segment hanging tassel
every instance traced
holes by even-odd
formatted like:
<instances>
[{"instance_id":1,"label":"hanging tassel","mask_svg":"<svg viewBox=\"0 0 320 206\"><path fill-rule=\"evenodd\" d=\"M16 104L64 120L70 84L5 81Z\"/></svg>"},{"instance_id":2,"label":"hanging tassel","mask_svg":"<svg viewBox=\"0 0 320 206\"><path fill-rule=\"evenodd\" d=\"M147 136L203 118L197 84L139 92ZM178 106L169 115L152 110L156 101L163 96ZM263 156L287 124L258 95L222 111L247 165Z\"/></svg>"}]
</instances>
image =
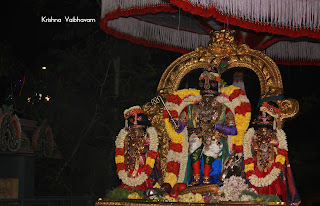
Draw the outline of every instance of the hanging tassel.
<instances>
[{"instance_id":1,"label":"hanging tassel","mask_svg":"<svg viewBox=\"0 0 320 206\"><path fill-rule=\"evenodd\" d=\"M276 26L288 26L292 28L299 28L303 29L306 28L316 29L320 29L320 1L314 0L315 1L307 0L283 0L279 1L271 0L226 0L184 0L189 2L192 4L209 9L213 7L224 13L231 15L236 16L247 19L253 21L264 23L270 23Z\"/></svg>"},{"instance_id":2,"label":"hanging tassel","mask_svg":"<svg viewBox=\"0 0 320 206\"><path fill-rule=\"evenodd\" d=\"M117 10L118 8L125 9L137 7L143 7L155 5L161 5L170 4L161 0L101 0L101 17L103 18L107 12L108 13Z\"/></svg>"},{"instance_id":3,"label":"hanging tassel","mask_svg":"<svg viewBox=\"0 0 320 206\"><path fill-rule=\"evenodd\" d=\"M165 45L169 45L178 47L189 50L193 50L199 46L207 46L210 39L208 35L204 35L190 32L181 30L177 30L172 28L167 27L146 22L130 17L128 18L119 18L112 20L108 21L108 27L115 29L121 33L128 34L136 38L141 38L147 41L152 42L159 42Z\"/></svg>"},{"instance_id":4,"label":"hanging tassel","mask_svg":"<svg viewBox=\"0 0 320 206\"><path fill-rule=\"evenodd\" d=\"M318 43L306 42L297 42L281 41L269 47L265 50L263 52L267 54L270 57L274 59L287 60L320 60L320 46Z\"/></svg>"}]
</instances>

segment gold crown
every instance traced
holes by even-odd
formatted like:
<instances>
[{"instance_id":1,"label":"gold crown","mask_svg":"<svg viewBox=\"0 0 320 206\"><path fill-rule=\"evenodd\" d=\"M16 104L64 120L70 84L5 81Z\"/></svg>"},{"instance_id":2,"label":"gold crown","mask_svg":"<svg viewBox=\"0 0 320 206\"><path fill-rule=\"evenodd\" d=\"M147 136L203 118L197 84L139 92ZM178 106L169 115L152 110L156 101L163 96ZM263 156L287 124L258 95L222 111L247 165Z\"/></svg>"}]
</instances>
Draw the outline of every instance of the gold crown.
<instances>
[{"instance_id":1,"label":"gold crown","mask_svg":"<svg viewBox=\"0 0 320 206\"><path fill-rule=\"evenodd\" d=\"M214 53L220 54L227 53L228 53L236 49L237 45L235 39L235 31L233 30L222 30L218 31L211 31L210 34L210 40L208 48Z\"/></svg>"}]
</instances>

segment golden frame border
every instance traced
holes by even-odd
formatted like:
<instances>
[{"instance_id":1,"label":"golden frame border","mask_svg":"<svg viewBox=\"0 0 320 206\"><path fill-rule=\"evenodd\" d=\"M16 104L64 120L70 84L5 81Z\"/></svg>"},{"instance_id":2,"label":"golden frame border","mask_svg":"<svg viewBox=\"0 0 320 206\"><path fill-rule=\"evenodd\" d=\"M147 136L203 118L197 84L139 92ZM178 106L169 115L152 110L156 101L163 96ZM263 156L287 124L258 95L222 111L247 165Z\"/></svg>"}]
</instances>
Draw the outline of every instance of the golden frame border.
<instances>
[{"instance_id":1,"label":"golden frame border","mask_svg":"<svg viewBox=\"0 0 320 206\"><path fill-rule=\"evenodd\" d=\"M199 68L204 68L210 66L218 68L221 62L227 60L226 64L228 65L224 72L232 68L243 67L250 69L256 73L260 83L260 90L261 96L271 94L283 94L283 87L281 74L279 69L275 62L263 52L249 48L247 44L236 45L233 34L234 35L235 31L222 30L211 33L211 40L208 47L199 47L193 51L180 57L167 67L162 76L158 85L157 91L159 95L165 97L178 90L180 84L183 78L190 72ZM284 122L288 119L295 117L298 113L299 109L299 103L294 99L289 99L276 100L276 102L279 106L281 111L280 122L280 127L282 127Z\"/></svg>"}]
</instances>

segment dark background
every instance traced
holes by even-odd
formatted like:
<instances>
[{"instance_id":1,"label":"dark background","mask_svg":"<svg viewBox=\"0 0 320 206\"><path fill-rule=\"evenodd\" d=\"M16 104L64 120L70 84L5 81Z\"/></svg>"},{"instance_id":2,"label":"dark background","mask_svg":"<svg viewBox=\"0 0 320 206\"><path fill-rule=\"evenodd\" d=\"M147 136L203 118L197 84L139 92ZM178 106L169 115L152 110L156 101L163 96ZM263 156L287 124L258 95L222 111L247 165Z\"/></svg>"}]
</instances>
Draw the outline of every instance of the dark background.
<instances>
[{"instance_id":1,"label":"dark background","mask_svg":"<svg viewBox=\"0 0 320 206\"><path fill-rule=\"evenodd\" d=\"M37 0L28 1L6 1L1 7L1 42L0 83L1 89L0 104L13 105L16 113L19 117L39 121L47 120L53 129L55 140L64 157L63 160L40 161L36 169L35 188L35 195L89 195L95 198L104 196L106 192L120 184L115 172L114 153L114 138L125 123L121 112L134 105L143 105L152 99L156 94L157 85L164 70L182 54L132 44L124 40L120 40L106 34L99 29L100 9L99 1L89 0L61 0L57 1ZM287 134L289 149L289 156L298 191L303 201L320 194L318 175L320 171L319 132L319 67L300 65L296 66L278 65L282 76L285 96L297 99L300 105L300 113L298 117L285 123L284 129ZM254 108L259 97L259 81L252 71L244 69L244 79L248 95ZM97 23L41 23L41 16L51 16L62 19L66 16L79 16L79 18L95 18ZM116 85L116 76L113 61L120 58L120 84ZM223 78L231 85L233 70L224 74ZM38 100L38 93L51 96L50 101ZM20 97L21 85L24 77L25 81ZM199 78L191 74L189 78ZM44 65L47 70L41 70ZM31 102L26 100L31 96ZM11 93L13 98L8 98Z\"/></svg>"}]
</instances>

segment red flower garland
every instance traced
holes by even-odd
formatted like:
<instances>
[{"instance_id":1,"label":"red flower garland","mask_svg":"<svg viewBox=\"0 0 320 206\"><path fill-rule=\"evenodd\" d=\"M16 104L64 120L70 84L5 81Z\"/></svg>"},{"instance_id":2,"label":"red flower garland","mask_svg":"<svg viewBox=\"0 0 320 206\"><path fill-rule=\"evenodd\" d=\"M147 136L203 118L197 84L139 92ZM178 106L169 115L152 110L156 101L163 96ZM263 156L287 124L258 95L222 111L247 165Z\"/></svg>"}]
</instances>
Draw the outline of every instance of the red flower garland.
<instances>
[{"instance_id":1,"label":"red flower garland","mask_svg":"<svg viewBox=\"0 0 320 206\"><path fill-rule=\"evenodd\" d=\"M157 158L158 154L158 136L156 131L154 127L149 127L148 129L147 127L147 132L150 137L150 144L148 154L147 156L145 165L142 166L142 171L140 175L134 178L128 177L125 170L126 170L126 165L124 159L124 152L125 154L124 148L124 144L125 138L128 133L129 132L125 130L127 129L122 129L119 134L116 140L115 157L117 170L117 174L124 184L131 186L135 186L139 187L140 185L144 183L151 174L154 166L155 160Z\"/></svg>"},{"instance_id":2,"label":"red flower garland","mask_svg":"<svg viewBox=\"0 0 320 206\"><path fill-rule=\"evenodd\" d=\"M244 116L246 116L244 115L248 112L251 112L251 103L243 102L240 104L241 105L235 108L235 112L236 114L240 114Z\"/></svg>"},{"instance_id":3,"label":"red flower garland","mask_svg":"<svg viewBox=\"0 0 320 206\"><path fill-rule=\"evenodd\" d=\"M180 152L178 153L182 152L182 145L178 143L170 142L170 144L169 149L175 151L176 152Z\"/></svg>"},{"instance_id":4,"label":"red flower garland","mask_svg":"<svg viewBox=\"0 0 320 206\"><path fill-rule=\"evenodd\" d=\"M179 170L180 166L178 162L174 161L169 161L171 162L168 162L167 166L167 170L168 174L170 172L176 175L177 177L179 174Z\"/></svg>"},{"instance_id":5,"label":"red flower garland","mask_svg":"<svg viewBox=\"0 0 320 206\"><path fill-rule=\"evenodd\" d=\"M177 118L178 118L179 115L177 111L175 110L169 110L170 113L172 117ZM163 118L165 119L170 117L167 110L164 110L163 113Z\"/></svg>"}]
</instances>

